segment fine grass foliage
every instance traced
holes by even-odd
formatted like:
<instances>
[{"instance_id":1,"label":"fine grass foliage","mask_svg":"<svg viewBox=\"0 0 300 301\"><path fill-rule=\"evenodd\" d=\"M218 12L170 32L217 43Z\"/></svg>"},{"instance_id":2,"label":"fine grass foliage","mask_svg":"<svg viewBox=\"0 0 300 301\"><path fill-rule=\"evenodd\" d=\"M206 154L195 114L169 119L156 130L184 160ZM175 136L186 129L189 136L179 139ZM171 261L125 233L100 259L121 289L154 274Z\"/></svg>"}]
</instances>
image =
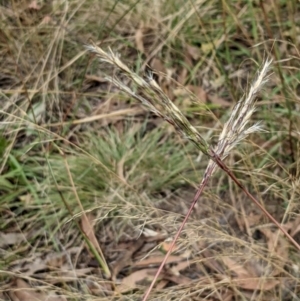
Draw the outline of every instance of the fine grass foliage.
<instances>
[{"instance_id":1,"label":"fine grass foliage","mask_svg":"<svg viewBox=\"0 0 300 301\"><path fill-rule=\"evenodd\" d=\"M93 41L103 49L119 53L123 62L139 75L153 73L160 86L205 141L215 146L234 105L249 88L256 71L268 57L272 59L272 75L258 96L251 123L261 122L262 131L247 136L246 140L228 153L226 163L242 183L298 242L300 160L299 155L299 9L297 0L264 2L242 1L165 0L161 1L136 0L120 1L31 1L18 0L0 2L0 104L0 288L0 300L14 300L25 298L16 280L21 278L32 288L45 293L44 299L55 292L69 300L140 300L149 285L153 273L135 282L132 289L120 294L118 285L136 272L157 267L156 257L161 261L187 211L207 165L207 159L188 140L178 136L172 127L144 109L136 100L121 93L103 77L119 75L113 66L100 67L84 47ZM217 300L299 300L299 253L259 212L224 173L217 170L178 240L173 256L184 257L185 269L174 263L167 266L158 285L151 294L150 300L200 300L210 298ZM112 278L106 279L75 224L82 221L83 214L92 214L95 234L111 271L121 270ZM247 287L239 278L242 272L253 273ZM140 247L127 258L125 267L121 259L139 243ZM71 207L71 215L63 200ZM78 206L77 195L84 210ZM185 94L188 89L196 95ZM125 78L121 77L121 83L126 84ZM149 258L150 264L142 266Z\"/></svg>"}]
</instances>

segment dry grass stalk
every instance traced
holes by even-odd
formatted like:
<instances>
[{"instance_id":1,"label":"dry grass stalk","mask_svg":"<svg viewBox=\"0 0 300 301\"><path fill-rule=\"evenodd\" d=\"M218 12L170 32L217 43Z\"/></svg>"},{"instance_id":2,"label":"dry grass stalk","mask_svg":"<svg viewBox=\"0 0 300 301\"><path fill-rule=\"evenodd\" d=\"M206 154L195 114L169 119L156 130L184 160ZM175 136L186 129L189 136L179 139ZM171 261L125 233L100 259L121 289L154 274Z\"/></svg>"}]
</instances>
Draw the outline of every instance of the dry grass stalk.
<instances>
[{"instance_id":1,"label":"dry grass stalk","mask_svg":"<svg viewBox=\"0 0 300 301\"><path fill-rule=\"evenodd\" d=\"M86 48L97 55L101 60L115 66L121 71L140 88L141 88L148 97L147 99L137 94L124 84L117 78L106 77L106 79L134 98L138 100L151 111L161 117L169 123L176 127L177 130L186 138L190 140L198 147L200 151L209 156L209 146L204 139L195 128L191 125L187 119L178 108L161 89L150 74L147 81L129 69L119 58L119 57L110 50L108 53L95 45L88 45Z\"/></svg>"},{"instance_id":2,"label":"dry grass stalk","mask_svg":"<svg viewBox=\"0 0 300 301\"><path fill-rule=\"evenodd\" d=\"M231 150L235 147L243 140L252 133L260 131L261 127L259 123L257 123L249 127L247 127L251 119L252 114L255 112L255 99L258 93L266 82L268 81L268 73L272 61L267 59L263 66L259 72L256 78L250 86L248 93L244 94L242 98L238 102L235 106L228 120L224 125L218 141L217 145L214 149L214 153L223 161L229 154ZM208 167L214 163L210 162Z\"/></svg>"},{"instance_id":3,"label":"dry grass stalk","mask_svg":"<svg viewBox=\"0 0 300 301\"><path fill-rule=\"evenodd\" d=\"M300 251L300 246L248 191L243 186L225 164L223 160L227 157L234 147L250 134L261 130L259 123L249 126L248 125L255 110L255 99L259 91L268 79L268 73L272 60L266 60L258 75L251 85L248 91L236 105L233 110L228 121L226 122L220 135L219 140L215 148L210 147L207 143L181 112L164 93L151 76L148 77L148 82L129 69L111 50L107 53L95 45L90 45L86 48L94 53L103 61L115 66L141 89L142 89L147 98L138 95L118 79L109 77L107 79L125 92L139 101L150 110L171 124L185 137L192 141L198 148L201 151L210 158L209 162L200 185L185 218L176 234L172 243L151 284L144 296L143 301L147 299L171 251L204 188L213 174L217 166L224 170L229 176L263 212L289 239Z\"/></svg>"}]
</instances>

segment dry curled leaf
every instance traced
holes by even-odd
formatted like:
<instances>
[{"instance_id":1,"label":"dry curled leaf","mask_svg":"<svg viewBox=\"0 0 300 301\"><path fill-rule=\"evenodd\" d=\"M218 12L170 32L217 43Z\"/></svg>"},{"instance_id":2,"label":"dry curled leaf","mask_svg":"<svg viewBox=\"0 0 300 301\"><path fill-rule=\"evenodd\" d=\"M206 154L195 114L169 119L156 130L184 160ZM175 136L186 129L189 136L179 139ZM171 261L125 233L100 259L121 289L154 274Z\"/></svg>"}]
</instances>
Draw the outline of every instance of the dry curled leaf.
<instances>
[{"instance_id":1,"label":"dry curled leaf","mask_svg":"<svg viewBox=\"0 0 300 301\"><path fill-rule=\"evenodd\" d=\"M228 267L227 268L235 274L230 280L226 276L222 277L221 278L225 279L239 287L248 290L270 290L274 288L275 286L279 284L279 281L274 279L270 279L265 277L259 277L256 275L252 275L253 269L249 270L248 270L242 265L233 259L229 257L223 257L222 259L224 264Z\"/></svg>"},{"instance_id":2,"label":"dry curled leaf","mask_svg":"<svg viewBox=\"0 0 300 301\"><path fill-rule=\"evenodd\" d=\"M144 240L142 239L137 240L139 241L132 241L124 246L122 249L121 255L112 266L112 279L115 280L120 271L125 267L131 264L133 254L139 249L141 248L144 243Z\"/></svg>"},{"instance_id":3,"label":"dry curled leaf","mask_svg":"<svg viewBox=\"0 0 300 301\"><path fill-rule=\"evenodd\" d=\"M33 256L37 257L32 260L31 259L27 260L25 257L25 259L20 261L16 266L12 268L12 270L18 272L22 272L22 275L26 275L30 276L34 274L39 271L41 271L47 268L46 261L40 257L42 255L40 254L36 254Z\"/></svg>"},{"instance_id":4,"label":"dry curled leaf","mask_svg":"<svg viewBox=\"0 0 300 301\"><path fill-rule=\"evenodd\" d=\"M144 35L142 26L139 26L141 27L137 29L135 33L135 41L137 49L141 52L144 53L145 51L143 39Z\"/></svg>"},{"instance_id":5,"label":"dry curled leaf","mask_svg":"<svg viewBox=\"0 0 300 301\"><path fill-rule=\"evenodd\" d=\"M288 260L288 243L279 231L273 232L272 233L271 229L265 228L260 229L260 230L265 236L267 240L267 244L269 252L272 257L272 262L275 263L273 270L271 275L273 276L277 275L282 272L284 266Z\"/></svg>"},{"instance_id":6,"label":"dry curled leaf","mask_svg":"<svg viewBox=\"0 0 300 301\"><path fill-rule=\"evenodd\" d=\"M28 6L28 8L33 10L37 10L37 11L41 9L41 7L42 6L38 5L38 1L35 0L31 1L31 2Z\"/></svg>"},{"instance_id":7,"label":"dry curled leaf","mask_svg":"<svg viewBox=\"0 0 300 301\"><path fill-rule=\"evenodd\" d=\"M158 265L163 261L164 257L164 255L160 255L162 256L153 256L135 263L134 266L135 267L149 266L154 266ZM184 260L184 258L179 256L171 255L167 258L166 264L175 263L179 262Z\"/></svg>"},{"instance_id":8,"label":"dry curled leaf","mask_svg":"<svg viewBox=\"0 0 300 301\"><path fill-rule=\"evenodd\" d=\"M189 54L192 59L195 60L199 60L199 59L201 55L200 49L201 48L197 47L187 44L186 47L187 54Z\"/></svg>"},{"instance_id":9,"label":"dry curled leaf","mask_svg":"<svg viewBox=\"0 0 300 301\"><path fill-rule=\"evenodd\" d=\"M12 301L66 301L66 298L62 296L59 296L55 294L54 293L50 294L45 293L45 288L43 288L43 292L37 292L32 287L23 280L19 278L17 279L16 279L10 294Z\"/></svg>"},{"instance_id":10,"label":"dry curled leaf","mask_svg":"<svg viewBox=\"0 0 300 301\"><path fill-rule=\"evenodd\" d=\"M193 280L185 276L181 275L176 275L168 273L163 273L165 274L162 274L163 279L168 280L176 284L183 285L190 284L192 281Z\"/></svg>"},{"instance_id":11,"label":"dry curled leaf","mask_svg":"<svg viewBox=\"0 0 300 301\"><path fill-rule=\"evenodd\" d=\"M94 218L92 214L90 213L86 213L88 214L83 214L81 218L81 222L82 230L93 245L96 249L100 248L96 237L94 231L93 227L94 221L93 223ZM89 250L88 247L87 249Z\"/></svg>"},{"instance_id":12,"label":"dry curled leaf","mask_svg":"<svg viewBox=\"0 0 300 301\"><path fill-rule=\"evenodd\" d=\"M151 281L154 277L154 275L156 271L156 269L143 269L132 273L128 276L124 278L123 278L121 283L117 288L118 292L123 293L130 291L134 289L138 288L139 284L140 283L144 281Z\"/></svg>"},{"instance_id":13,"label":"dry curled leaf","mask_svg":"<svg viewBox=\"0 0 300 301\"><path fill-rule=\"evenodd\" d=\"M6 233L0 233L0 248L4 248L4 247L13 245L21 242L25 240L25 235L20 233L10 233L4 234Z\"/></svg>"},{"instance_id":14,"label":"dry curled leaf","mask_svg":"<svg viewBox=\"0 0 300 301\"><path fill-rule=\"evenodd\" d=\"M173 242L169 242L165 241L161 244L161 250L164 252L168 252L171 247L172 243ZM172 251L173 252L174 252L179 248L175 245L174 245Z\"/></svg>"},{"instance_id":15,"label":"dry curled leaf","mask_svg":"<svg viewBox=\"0 0 300 301\"><path fill-rule=\"evenodd\" d=\"M158 73L167 74L166 69L163 63L160 59L156 58L153 58L151 61L150 65L153 70L157 73L160 74Z\"/></svg>"},{"instance_id":16,"label":"dry curled leaf","mask_svg":"<svg viewBox=\"0 0 300 301\"><path fill-rule=\"evenodd\" d=\"M289 222L284 225L284 228L288 231L290 231L291 236L294 237L300 230L300 216L299 216L293 221Z\"/></svg>"},{"instance_id":17,"label":"dry curled leaf","mask_svg":"<svg viewBox=\"0 0 300 301\"><path fill-rule=\"evenodd\" d=\"M202 87L193 85L190 85L186 86L187 90L191 91L197 98L197 100L199 100L201 102L205 103L207 100L207 94L206 92Z\"/></svg>"}]
</instances>

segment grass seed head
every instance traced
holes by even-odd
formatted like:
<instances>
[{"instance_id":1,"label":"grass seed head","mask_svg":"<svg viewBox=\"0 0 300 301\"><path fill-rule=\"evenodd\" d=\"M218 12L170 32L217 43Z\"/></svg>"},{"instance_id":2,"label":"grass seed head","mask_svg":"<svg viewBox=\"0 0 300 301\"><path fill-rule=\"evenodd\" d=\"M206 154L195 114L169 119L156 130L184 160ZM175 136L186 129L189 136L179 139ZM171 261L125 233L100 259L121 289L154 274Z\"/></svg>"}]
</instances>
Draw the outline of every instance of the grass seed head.
<instances>
[{"instance_id":1,"label":"grass seed head","mask_svg":"<svg viewBox=\"0 0 300 301\"><path fill-rule=\"evenodd\" d=\"M95 45L89 45L85 47L90 51L96 54L96 56L100 58L100 60L108 63L118 68L121 72L141 89L146 96L143 97L134 93L129 87L124 85L120 79L108 77L106 78L123 91L141 102L146 107L159 116L174 126L179 133L186 138L192 141L204 154L209 155L209 146L197 130L190 123L175 104L174 104L162 90L153 78L152 76L148 77L148 81L147 81L131 70L110 50L108 53L104 51L99 47Z\"/></svg>"},{"instance_id":2,"label":"grass seed head","mask_svg":"<svg viewBox=\"0 0 300 301\"><path fill-rule=\"evenodd\" d=\"M207 143L197 130L190 123L175 104L172 102L159 86L152 76L148 76L148 80L144 79L130 69L120 60L119 56L113 53L110 48L108 53L95 45L88 45L86 48L97 55L101 61L109 63L117 68L129 79L133 82L143 91L146 96L144 97L135 93L126 85L124 85L120 79L116 78L107 77L107 80L113 83L120 89L132 97L140 101L147 108L174 126L181 135L190 140L198 147L198 149L208 156L213 157ZM219 138L219 141L213 152L216 155L222 160L225 159L233 148L250 134L261 130L260 122L248 127L251 117L255 110L255 98L258 92L268 80L267 74L271 64L271 60L266 60L258 75L251 85L248 91L236 105L233 110L228 120L225 124Z\"/></svg>"},{"instance_id":3,"label":"grass seed head","mask_svg":"<svg viewBox=\"0 0 300 301\"><path fill-rule=\"evenodd\" d=\"M252 114L255 112L255 99L259 91L268 80L268 73L272 60L266 60L258 74L255 80L252 82L248 91L239 101L234 108L230 116L228 121L226 122L220 135L218 143L215 149L215 153L222 159L225 159L233 148L238 144L250 134L261 130L260 123L256 123L249 127L247 127L251 119Z\"/></svg>"}]
</instances>

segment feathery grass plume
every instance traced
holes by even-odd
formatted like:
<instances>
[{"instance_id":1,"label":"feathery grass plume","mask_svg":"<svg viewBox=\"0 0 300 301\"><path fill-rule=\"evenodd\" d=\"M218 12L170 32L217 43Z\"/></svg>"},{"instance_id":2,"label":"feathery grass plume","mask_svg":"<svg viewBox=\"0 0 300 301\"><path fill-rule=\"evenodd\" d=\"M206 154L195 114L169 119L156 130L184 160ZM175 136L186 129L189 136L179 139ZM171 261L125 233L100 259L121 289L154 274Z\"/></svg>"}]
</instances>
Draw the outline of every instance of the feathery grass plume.
<instances>
[{"instance_id":1,"label":"feathery grass plume","mask_svg":"<svg viewBox=\"0 0 300 301\"><path fill-rule=\"evenodd\" d=\"M222 160L225 159L233 148L250 134L259 131L261 128L259 122L247 128L246 127L250 120L251 116L255 111L255 99L259 91L268 80L268 73L272 60L266 60L263 66L259 72L257 77L251 85L249 91L239 101L234 108L228 120L225 124L219 138L219 141L215 150L215 151L219 156Z\"/></svg>"},{"instance_id":2,"label":"feathery grass plume","mask_svg":"<svg viewBox=\"0 0 300 301\"><path fill-rule=\"evenodd\" d=\"M198 147L200 151L209 156L209 146L204 139L195 128L190 123L174 103L172 102L155 81L151 75L149 76L147 81L132 71L120 60L118 56L109 49L109 53L105 52L99 47L95 45L89 45L85 47L98 56L100 60L108 63L118 68L123 74L137 85L145 93L147 98L138 95L127 86L124 85L119 79L108 77L105 78L114 84L123 91L141 102L145 106L153 112L171 124L186 138L190 140Z\"/></svg>"},{"instance_id":3,"label":"feathery grass plume","mask_svg":"<svg viewBox=\"0 0 300 301\"><path fill-rule=\"evenodd\" d=\"M229 119L225 124L219 138L218 144L214 149L210 148L208 144L195 128L190 123L175 104L174 104L162 90L150 74L147 81L132 71L120 60L119 56L113 53L110 48L108 52L95 45L87 45L86 49L94 53L99 57L101 61L106 62L118 68L125 76L136 84L145 93L147 98L137 94L127 86L121 82L118 78L107 77L105 78L123 91L140 102L151 111L171 124L185 137L190 140L206 155L210 156L212 159L217 155L221 160L225 159L233 148L251 133L260 130L259 122L250 127L246 128L251 116L255 110L254 104L256 95L263 85L267 80L267 74L272 61L266 60L256 79L251 85L249 90L235 106Z\"/></svg>"},{"instance_id":4,"label":"feathery grass plume","mask_svg":"<svg viewBox=\"0 0 300 301\"><path fill-rule=\"evenodd\" d=\"M222 161L227 157L232 149L243 140L250 134L261 130L260 122L256 123L248 128L247 126L252 115L255 111L255 102L257 94L259 91L268 80L269 76L268 74L272 60L266 60L262 67L258 72L256 79L252 82L248 91L238 102L233 109L228 121L224 125L217 144L213 151L214 156L218 156ZM213 172L216 166L216 164L211 160L208 165L207 169L210 169L210 165L214 165Z\"/></svg>"}]
</instances>

